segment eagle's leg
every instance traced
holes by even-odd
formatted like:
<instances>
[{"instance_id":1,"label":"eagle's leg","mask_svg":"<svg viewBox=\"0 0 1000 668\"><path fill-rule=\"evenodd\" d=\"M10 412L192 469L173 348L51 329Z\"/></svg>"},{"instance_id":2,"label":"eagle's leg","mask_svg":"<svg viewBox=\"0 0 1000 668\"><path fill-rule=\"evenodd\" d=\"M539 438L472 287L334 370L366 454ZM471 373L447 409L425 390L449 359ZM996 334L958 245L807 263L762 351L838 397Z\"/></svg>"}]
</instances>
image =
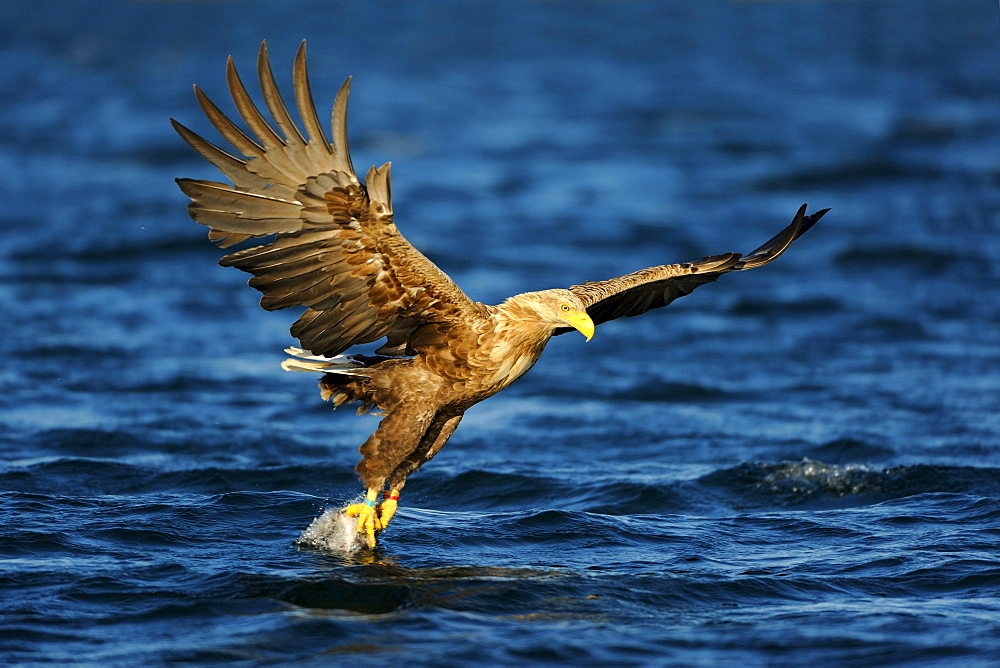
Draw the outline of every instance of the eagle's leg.
<instances>
[{"instance_id":1,"label":"eagle's leg","mask_svg":"<svg viewBox=\"0 0 1000 668\"><path fill-rule=\"evenodd\" d=\"M421 445L397 466L389 480L389 490L385 493L383 501L378 504L376 508L382 529L386 528L396 511L401 490L405 484L407 478L440 450L454 432L463 417L459 415L437 415L421 440Z\"/></svg>"},{"instance_id":2,"label":"eagle's leg","mask_svg":"<svg viewBox=\"0 0 1000 668\"><path fill-rule=\"evenodd\" d=\"M397 510L397 506L400 493L400 489L394 488L386 492L384 496L383 501L376 506L376 510L382 529L386 528Z\"/></svg>"},{"instance_id":3,"label":"eagle's leg","mask_svg":"<svg viewBox=\"0 0 1000 668\"><path fill-rule=\"evenodd\" d=\"M417 470L425 463L435 456L449 439L461 421L463 414L454 415L438 414L434 418L421 440L420 446L410 453L408 457L399 463L388 480L389 488L397 492L403 488L408 477Z\"/></svg>"},{"instance_id":4,"label":"eagle's leg","mask_svg":"<svg viewBox=\"0 0 1000 668\"><path fill-rule=\"evenodd\" d=\"M375 547L375 534L385 528L396 512L400 492L405 484L407 477L439 451L457 426L462 416L450 416L424 412L415 414L396 409L384 418L378 429L360 448L363 459L357 470L368 487L365 502L358 504L352 504L345 509L347 515L358 518L358 533L365 534L367 545ZM392 447L387 447L390 434L398 442L404 443L412 439L418 443L417 447L394 461ZM389 489L382 502L378 503L379 493L387 484ZM387 477L380 477L379 473L388 469L392 474Z\"/></svg>"},{"instance_id":5,"label":"eagle's leg","mask_svg":"<svg viewBox=\"0 0 1000 668\"><path fill-rule=\"evenodd\" d=\"M349 516L358 518L357 525L357 532L364 535L368 547L376 547L375 532L381 530L384 526L376 512L376 503L379 493L379 488L372 487L367 490L365 501L359 504L351 504L345 509L345 513Z\"/></svg>"},{"instance_id":6,"label":"eagle's leg","mask_svg":"<svg viewBox=\"0 0 1000 668\"><path fill-rule=\"evenodd\" d=\"M394 513L399 491L403 485L390 484L390 492L383 503L378 503L379 494L386 486L388 474L396 468L400 459L404 458L415 447L406 445L412 443L418 447L435 415L425 406L411 406L400 405L383 407L387 414L380 423L378 429L358 448L363 458L356 469L367 488L366 499L362 503L349 505L344 511L350 516L358 518L357 531L365 536L368 547L376 547L375 534L383 529ZM395 492L395 498L389 498Z\"/></svg>"}]
</instances>

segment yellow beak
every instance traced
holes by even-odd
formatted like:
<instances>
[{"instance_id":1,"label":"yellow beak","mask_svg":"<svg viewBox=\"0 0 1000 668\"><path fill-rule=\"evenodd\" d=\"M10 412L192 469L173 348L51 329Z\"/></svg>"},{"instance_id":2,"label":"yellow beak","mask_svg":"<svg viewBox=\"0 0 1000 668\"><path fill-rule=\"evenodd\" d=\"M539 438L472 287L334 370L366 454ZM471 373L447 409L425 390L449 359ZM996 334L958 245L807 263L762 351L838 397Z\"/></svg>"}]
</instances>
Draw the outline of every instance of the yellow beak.
<instances>
[{"instance_id":1,"label":"yellow beak","mask_svg":"<svg viewBox=\"0 0 1000 668\"><path fill-rule=\"evenodd\" d=\"M564 319L571 326L584 335L587 341L591 340L595 331L595 325L589 315L584 311L577 311L566 315Z\"/></svg>"}]
</instances>

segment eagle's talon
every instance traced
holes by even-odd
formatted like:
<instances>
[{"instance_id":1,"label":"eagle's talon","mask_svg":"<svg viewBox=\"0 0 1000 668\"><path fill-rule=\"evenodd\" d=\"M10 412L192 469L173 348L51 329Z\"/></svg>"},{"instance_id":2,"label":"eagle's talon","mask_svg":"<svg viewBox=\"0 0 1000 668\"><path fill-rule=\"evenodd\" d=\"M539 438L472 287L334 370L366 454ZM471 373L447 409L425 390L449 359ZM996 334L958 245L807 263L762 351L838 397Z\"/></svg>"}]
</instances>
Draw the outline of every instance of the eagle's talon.
<instances>
[{"instance_id":1,"label":"eagle's talon","mask_svg":"<svg viewBox=\"0 0 1000 668\"><path fill-rule=\"evenodd\" d=\"M351 517L355 517L359 516L362 512L362 510L365 506L365 504L350 504L344 508L345 514Z\"/></svg>"},{"instance_id":2,"label":"eagle's talon","mask_svg":"<svg viewBox=\"0 0 1000 668\"><path fill-rule=\"evenodd\" d=\"M349 517L358 517L357 526L357 533L363 534L368 547L374 548L376 544L375 534L384 528L383 523L377 515L374 507L363 503L359 504L352 504L345 508L345 512Z\"/></svg>"},{"instance_id":3,"label":"eagle's talon","mask_svg":"<svg viewBox=\"0 0 1000 668\"><path fill-rule=\"evenodd\" d=\"M397 499L388 498L379 503L376 508L378 515L378 519L383 529L387 527L390 521L396 512L397 506Z\"/></svg>"}]
</instances>

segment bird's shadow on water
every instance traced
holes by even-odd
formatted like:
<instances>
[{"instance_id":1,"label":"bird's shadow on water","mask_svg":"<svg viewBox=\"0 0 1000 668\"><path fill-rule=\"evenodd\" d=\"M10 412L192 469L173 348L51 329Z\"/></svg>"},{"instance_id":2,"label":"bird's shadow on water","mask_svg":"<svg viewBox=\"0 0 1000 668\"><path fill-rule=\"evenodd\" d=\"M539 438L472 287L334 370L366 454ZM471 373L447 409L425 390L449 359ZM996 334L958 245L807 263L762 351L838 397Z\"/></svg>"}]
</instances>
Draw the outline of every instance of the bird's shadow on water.
<instances>
[{"instance_id":1,"label":"bird's shadow on water","mask_svg":"<svg viewBox=\"0 0 1000 668\"><path fill-rule=\"evenodd\" d=\"M494 613L520 614L529 599L545 598L546 589L557 587L564 588L566 578L572 579L570 573L551 568L506 567L489 565L403 565L402 560L421 561L420 556L397 553L381 544L374 548L367 548L354 531L355 520L344 515L341 508L330 508L317 517L296 542L297 549L315 557L315 573L272 593L273 597L311 613L334 614L344 613L387 614L408 609L430 607L458 610L488 610ZM432 515L440 514L422 510L406 514Z\"/></svg>"},{"instance_id":2,"label":"bird's shadow on water","mask_svg":"<svg viewBox=\"0 0 1000 668\"><path fill-rule=\"evenodd\" d=\"M309 611L332 613L343 611L366 614L385 614L426 607L497 612L509 607L508 612L513 614L522 607L519 603L533 586L565 575L557 571L523 568L508 568L478 565L432 566L407 566L397 563L389 552L378 548L350 554L320 553L312 548L301 548L316 552L323 559L316 564L316 572L313 578L301 580L273 594L275 598Z\"/></svg>"}]
</instances>

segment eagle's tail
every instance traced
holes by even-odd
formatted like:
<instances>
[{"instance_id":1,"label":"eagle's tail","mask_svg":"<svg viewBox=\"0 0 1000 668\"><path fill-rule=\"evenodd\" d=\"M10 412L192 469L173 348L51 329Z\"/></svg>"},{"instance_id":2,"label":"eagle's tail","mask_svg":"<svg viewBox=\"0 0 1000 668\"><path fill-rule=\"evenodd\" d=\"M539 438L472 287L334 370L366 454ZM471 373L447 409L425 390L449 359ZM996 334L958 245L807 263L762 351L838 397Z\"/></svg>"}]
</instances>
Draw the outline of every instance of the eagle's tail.
<instances>
[{"instance_id":1,"label":"eagle's tail","mask_svg":"<svg viewBox=\"0 0 1000 668\"><path fill-rule=\"evenodd\" d=\"M319 383L322 399L331 401L335 408L346 402L360 401L359 414L368 413L378 407L374 396L366 381L374 371L373 367L383 361L394 359L389 357L360 355L339 355L332 357L313 355L299 348L291 347L284 350L294 356L282 362L282 368L288 371L319 372L324 374Z\"/></svg>"},{"instance_id":2,"label":"eagle's tail","mask_svg":"<svg viewBox=\"0 0 1000 668\"><path fill-rule=\"evenodd\" d=\"M285 348L285 352L292 356L281 363L281 367L287 371L333 373L364 376L366 367L371 366L370 358L363 356L353 356L339 355L332 357L312 355L307 351L296 347Z\"/></svg>"}]
</instances>

